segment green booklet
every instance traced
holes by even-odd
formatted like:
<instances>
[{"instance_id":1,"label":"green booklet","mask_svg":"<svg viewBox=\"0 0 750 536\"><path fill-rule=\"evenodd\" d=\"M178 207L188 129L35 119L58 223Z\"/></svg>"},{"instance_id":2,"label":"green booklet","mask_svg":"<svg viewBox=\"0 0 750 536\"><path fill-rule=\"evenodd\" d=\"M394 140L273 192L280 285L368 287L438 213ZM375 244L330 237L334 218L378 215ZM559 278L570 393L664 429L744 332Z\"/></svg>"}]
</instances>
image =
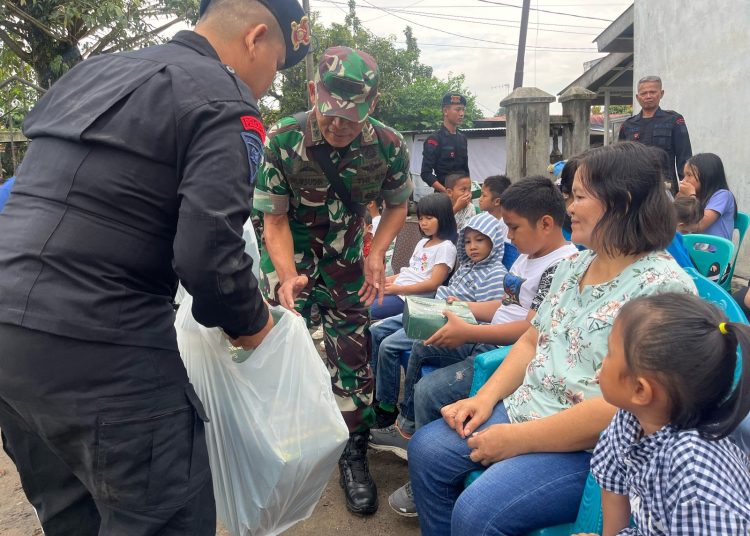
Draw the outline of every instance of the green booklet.
<instances>
[{"instance_id":1,"label":"green booklet","mask_svg":"<svg viewBox=\"0 0 750 536\"><path fill-rule=\"evenodd\" d=\"M430 337L448 321L442 312L448 310L454 313L460 318L470 324L478 324L467 304L463 302L455 302L449 305L445 300L411 296L406 296L403 317L403 325L407 336L412 339L419 340L425 340Z\"/></svg>"}]
</instances>

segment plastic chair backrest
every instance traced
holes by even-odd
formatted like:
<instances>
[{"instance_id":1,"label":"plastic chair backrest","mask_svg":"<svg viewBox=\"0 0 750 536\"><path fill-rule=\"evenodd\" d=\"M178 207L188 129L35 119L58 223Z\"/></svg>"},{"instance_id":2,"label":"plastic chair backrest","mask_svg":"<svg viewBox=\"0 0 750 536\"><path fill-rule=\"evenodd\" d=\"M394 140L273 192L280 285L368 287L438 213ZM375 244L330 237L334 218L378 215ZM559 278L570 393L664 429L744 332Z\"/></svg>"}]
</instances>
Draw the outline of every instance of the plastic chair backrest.
<instances>
[{"instance_id":1,"label":"plastic chair backrest","mask_svg":"<svg viewBox=\"0 0 750 536\"><path fill-rule=\"evenodd\" d=\"M701 298L712 303L722 310L729 320L737 323L750 324L746 316L739 305L722 287L698 273L695 269L687 268L684 270L691 276ZM742 355L738 347L738 356L735 373L735 383L739 379L742 369Z\"/></svg>"},{"instance_id":2,"label":"plastic chair backrest","mask_svg":"<svg viewBox=\"0 0 750 536\"><path fill-rule=\"evenodd\" d=\"M720 286L699 273L696 269L690 268L684 268L685 272L691 276L701 298L714 304L721 309L732 322L748 324L748 320L741 308L731 296L731 295Z\"/></svg>"},{"instance_id":3,"label":"plastic chair backrest","mask_svg":"<svg viewBox=\"0 0 750 536\"><path fill-rule=\"evenodd\" d=\"M683 236L683 243L690 257L700 274L717 281L727 272L734 250L734 246L732 242L728 240L714 235L698 234L689 234ZM696 244L705 244L708 246L697 250Z\"/></svg>"},{"instance_id":4,"label":"plastic chair backrest","mask_svg":"<svg viewBox=\"0 0 750 536\"><path fill-rule=\"evenodd\" d=\"M391 262L392 270L394 274L398 274L401 268L407 266L417 244L423 237L420 231L418 222L415 220L407 219L400 231L395 240L394 250Z\"/></svg>"},{"instance_id":5,"label":"plastic chair backrest","mask_svg":"<svg viewBox=\"0 0 750 536\"><path fill-rule=\"evenodd\" d=\"M738 240L732 260L728 271L721 280L722 287L729 292L731 292L731 285L733 276L741 246L745 237L747 230L750 225L750 215L738 211L735 220L734 229L738 231Z\"/></svg>"}]
</instances>

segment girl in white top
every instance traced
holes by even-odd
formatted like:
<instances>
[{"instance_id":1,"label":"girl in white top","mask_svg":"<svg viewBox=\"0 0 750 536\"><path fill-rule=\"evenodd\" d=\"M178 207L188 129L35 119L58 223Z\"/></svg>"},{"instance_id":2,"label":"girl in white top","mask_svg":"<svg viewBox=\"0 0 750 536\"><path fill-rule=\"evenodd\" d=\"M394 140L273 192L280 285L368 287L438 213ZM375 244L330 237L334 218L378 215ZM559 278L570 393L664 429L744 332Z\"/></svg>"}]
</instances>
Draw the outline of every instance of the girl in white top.
<instances>
[{"instance_id":1,"label":"girl in white top","mask_svg":"<svg viewBox=\"0 0 750 536\"><path fill-rule=\"evenodd\" d=\"M386 278L385 295L382 303L375 302L371 307L371 316L374 321L403 313L404 304L403 297L407 295L433 296L436 290L449 276L456 262L457 252L455 244L457 233L456 223L450 199L445 194L430 194L419 200L417 207L417 213L420 229L425 238L418 242L407 267L402 268L401 273Z\"/></svg>"}]
</instances>

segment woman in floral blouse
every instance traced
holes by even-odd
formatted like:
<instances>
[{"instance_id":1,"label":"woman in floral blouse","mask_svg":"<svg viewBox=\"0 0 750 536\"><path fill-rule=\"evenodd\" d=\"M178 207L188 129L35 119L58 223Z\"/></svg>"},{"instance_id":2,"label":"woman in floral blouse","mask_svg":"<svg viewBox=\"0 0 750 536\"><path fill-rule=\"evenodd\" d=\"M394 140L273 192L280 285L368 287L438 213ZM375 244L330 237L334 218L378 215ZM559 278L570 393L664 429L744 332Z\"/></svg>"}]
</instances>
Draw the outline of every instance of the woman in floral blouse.
<instances>
[{"instance_id":1,"label":"woman in floral blouse","mask_svg":"<svg viewBox=\"0 0 750 536\"><path fill-rule=\"evenodd\" d=\"M691 280L664 250L674 235L675 219L652 149L637 143L623 143L584 152L573 185L573 202L569 208L573 242L590 248L560 263L546 300L542 303L528 331L516 343L501 366L476 395L442 408L443 421L435 421L417 431L408 446L409 471L423 535L522 535L534 529L574 521L577 512L594 445L616 411L602 399L597 376L607 349L607 338L621 306L633 297L666 292L696 292ZM469 488L463 490L463 480L471 470L489 467Z\"/></svg>"}]
</instances>

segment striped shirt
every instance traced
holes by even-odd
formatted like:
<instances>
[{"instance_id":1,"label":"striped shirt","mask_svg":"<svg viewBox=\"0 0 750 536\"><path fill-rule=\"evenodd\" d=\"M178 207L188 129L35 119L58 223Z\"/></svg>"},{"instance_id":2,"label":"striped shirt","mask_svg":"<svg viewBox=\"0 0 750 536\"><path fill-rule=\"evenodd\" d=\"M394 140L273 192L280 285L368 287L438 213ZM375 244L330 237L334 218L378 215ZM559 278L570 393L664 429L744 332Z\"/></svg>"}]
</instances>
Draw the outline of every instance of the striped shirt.
<instances>
[{"instance_id":1,"label":"striped shirt","mask_svg":"<svg viewBox=\"0 0 750 536\"><path fill-rule=\"evenodd\" d=\"M670 425L642 438L643 431L636 417L620 409L597 445L591 464L592 474L603 489L621 495L628 495L635 527L622 529L617 536L653 536L750 535L750 460L730 439L710 440L702 438L696 430L678 430Z\"/></svg>"}]
</instances>

